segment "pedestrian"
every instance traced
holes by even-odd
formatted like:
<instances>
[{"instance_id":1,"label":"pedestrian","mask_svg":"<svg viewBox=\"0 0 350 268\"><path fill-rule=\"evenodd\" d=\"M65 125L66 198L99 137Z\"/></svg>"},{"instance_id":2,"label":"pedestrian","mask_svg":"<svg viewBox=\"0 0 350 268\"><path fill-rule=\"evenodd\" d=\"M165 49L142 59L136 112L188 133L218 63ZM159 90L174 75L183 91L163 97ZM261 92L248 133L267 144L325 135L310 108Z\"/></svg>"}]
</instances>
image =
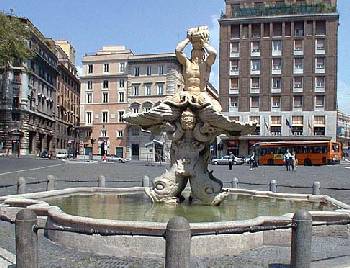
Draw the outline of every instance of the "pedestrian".
<instances>
[{"instance_id":1,"label":"pedestrian","mask_svg":"<svg viewBox=\"0 0 350 268\"><path fill-rule=\"evenodd\" d=\"M290 169L290 161L291 155L288 149L287 149L285 154L284 155L284 162L286 169L286 171L289 171Z\"/></svg>"},{"instance_id":2,"label":"pedestrian","mask_svg":"<svg viewBox=\"0 0 350 268\"><path fill-rule=\"evenodd\" d=\"M295 152L293 151L290 158L290 163L291 171L294 171L295 169L295 163L296 159L295 156Z\"/></svg>"},{"instance_id":3,"label":"pedestrian","mask_svg":"<svg viewBox=\"0 0 350 268\"><path fill-rule=\"evenodd\" d=\"M256 163L255 157L255 153L254 151L250 157L250 162L249 160L250 164L250 170L254 170L252 169L257 166Z\"/></svg>"},{"instance_id":4,"label":"pedestrian","mask_svg":"<svg viewBox=\"0 0 350 268\"><path fill-rule=\"evenodd\" d=\"M232 153L230 153L229 158L229 163L228 161L229 166L229 170L232 170L233 162L233 157L234 157Z\"/></svg>"}]
</instances>

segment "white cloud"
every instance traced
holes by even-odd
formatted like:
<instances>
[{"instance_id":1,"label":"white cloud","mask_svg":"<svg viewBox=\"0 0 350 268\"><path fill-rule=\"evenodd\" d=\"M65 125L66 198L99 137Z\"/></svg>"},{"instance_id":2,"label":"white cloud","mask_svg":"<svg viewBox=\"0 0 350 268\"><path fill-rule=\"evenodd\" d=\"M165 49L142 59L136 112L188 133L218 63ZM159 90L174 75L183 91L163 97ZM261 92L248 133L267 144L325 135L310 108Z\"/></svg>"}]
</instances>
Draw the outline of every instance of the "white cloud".
<instances>
[{"instance_id":1,"label":"white cloud","mask_svg":"<svg viewBox=\"0 0 350 268\"><path fill-rule=\"evenodd\" d=\"M338 84L338 108L348 114L350 114L350 84L345 82L346 81L339 81Z\"/></svg>"},{"instance_id":2,"label":"white cloud","mask_svg":"<svg viewBox=\"0 0 350 268\"><path fill-rule=\"evenodd\" d=\"M219 40L220 32L219 25L218 21L219 17L218 15L212 15L211 18L211 23L209 27L210 35L210 42L213 47L219 52ZM219 89L219 54L216 60L216 61L212 67L210 78L210 81L218 91Z\"/></svg>"}]
</instances>

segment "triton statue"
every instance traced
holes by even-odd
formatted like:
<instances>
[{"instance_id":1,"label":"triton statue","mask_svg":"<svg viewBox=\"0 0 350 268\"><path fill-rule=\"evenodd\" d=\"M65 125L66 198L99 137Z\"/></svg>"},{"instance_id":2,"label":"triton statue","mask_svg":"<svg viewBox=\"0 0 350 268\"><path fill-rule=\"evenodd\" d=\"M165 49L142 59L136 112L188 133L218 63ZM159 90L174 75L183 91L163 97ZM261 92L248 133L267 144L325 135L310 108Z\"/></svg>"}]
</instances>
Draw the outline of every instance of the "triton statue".
<instances>
[{"instance_id":1,"label":"triton statue","mask_svg":"<svg viewBox=\"0 0 350 268\"><path fill-rule=\"evenodd\" d=\"M209 145L215 141L218 134L236 135L234 136L249 134L256 128L250 124L243 125L238 122L231 121L220 113L221 107L218 101L208 93L208 81L212 65L215 61L217 53L209 43L209 32L206 26L188 29L186 39L178 44L176 51L176 55L179 61L183 66L184 87L181 92L176 92L174 96L167 99L147 112L136 114L129 114L125 116L125 120L132 124L140 126L144 129L157 133L164 131L172 142L170 152L170 169L154 180L154 189L146 188L146 192L154 202L177 203L184 200L182 192L189 181L191 188L190 202L211 205L218 205L225 197L227 193L223 191L223 184L208 171L208 164L210 153ZM187 59L183 51L188 44L192 45L191 59Z\"/></svg>"}]
</instances>

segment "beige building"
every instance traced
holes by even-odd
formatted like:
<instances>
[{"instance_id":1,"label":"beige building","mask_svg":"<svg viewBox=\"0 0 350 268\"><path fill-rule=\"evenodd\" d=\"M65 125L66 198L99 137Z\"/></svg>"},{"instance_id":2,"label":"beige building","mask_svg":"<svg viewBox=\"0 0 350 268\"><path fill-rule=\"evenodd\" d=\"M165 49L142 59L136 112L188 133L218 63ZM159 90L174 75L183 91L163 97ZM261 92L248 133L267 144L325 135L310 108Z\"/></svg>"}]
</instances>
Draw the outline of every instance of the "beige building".
<instances>
[{"instance_id":1,"label":"beige building","mask_svg":"<svg viewBox=\"0 0 350 268\"><path fill-rule=\"evenodd\" d=\"M75 66L75 62L71 61L75 59L74 49L68 42L60 41L54 41L56 48L56 53L58 60L58 73L57 80L56 103L56 111L55 115L56 119L55 126L55 137L56 149L67 149L69 153L75 155L79 147L79 142L78 129L80 121L80 82L77 76L77 71ZM61 47L62 42L64 44L69 44L70 49L67 49L66 46Z\"/></svg>"},{"instance_id":2,"label":"beige building","mask_svg":"<svg viewBox=\"0 0 350 268\"><path fill-rule=\"evenodd\" d=\"M128 61L128 112L136 113L147 112L153 107L157 105L167 97L172 95L183 85L180 65L178 62L174 53L166 54L132 55ZM139 160L158 161L167 161L169 158L170 144L165 135L157 136L143 131L139 128L134 126L129 126L127 145L127 157Z\"/></svg>"},{"instance_id":3,"label":"beige building","mask_svg":"<svg viewBox=\"0 0 350 268\"><path fill-rule=\"evenodd\" d=\"M226 0L226 10L220 20L220 100L224 112L232 119L247 122L255 122L258 126L254 135L237 138L229 137L221 141L222 153L247 154L251 145L259 141L305 139L315 139L336 140L337 102L337 55L338 21L339 17L336 7L336 0L266 0L262 1L244 0Z\"/></svg>"},{"instance_id":4,"label":"beige building","mask_svg":"<svg viewBox=\"0 0 350 268\"><path fill-rule=\"evenodd\" d=\"M338 111L337 128L337 141L341 142L343 146L343 150L347 152L347 156L349 157L350 151L350 115L345 113L341 111Z\"/></svg>"},{"instance_id":5,"label":"beige building","mask_svg":"<svg viewBox=\"0 0 350 268\"><path fill-rule=\"evenodd\" d=\"M90 154L99 155L117 155L121 157L126 157L126 144L127 136L126 125L123 121L122 116L128 108L127 98L128 76L127 70L128 58L132 55L132 51L123 46L106 46L92 55L87 55L83 57L83 74L81 77L81 107L80 111L81 125L81 132L85 126L86 132L92 135L82 140L80 153L88 155Z\"/></svg>"}]
</instances>

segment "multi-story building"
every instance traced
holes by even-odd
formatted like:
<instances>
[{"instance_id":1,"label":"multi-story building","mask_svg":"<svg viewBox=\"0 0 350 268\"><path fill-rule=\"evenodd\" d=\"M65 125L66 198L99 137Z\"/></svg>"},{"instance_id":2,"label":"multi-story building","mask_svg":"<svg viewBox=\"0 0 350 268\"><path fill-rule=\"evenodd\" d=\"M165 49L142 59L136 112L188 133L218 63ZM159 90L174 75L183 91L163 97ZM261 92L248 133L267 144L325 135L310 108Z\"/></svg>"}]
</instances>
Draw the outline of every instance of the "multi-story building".
<instances>
[{"instance_id":1,"label":"multi-story building","mask_svg":"<svg viewBox=\"0 0 350 268\"><path fill-rule=\"evenodd\" d=\"M337 128L337 141L341 142L343 146L343 150L349 154L350 154L350 115L343 113L345 112L338 111Z\"/></svg>"},{"instance_id":2,"label":"multi-story building","mask_svg":"<svg viewBox=\"0 0 350 268\"><path fill-rule=\"evenodd\" d=\"M13 63L10 69L1 71L0 110L0 147L4 153L18 155L38 154L44 151L53 152L55 148L55 144L53 141L54 134L56 86L56 79L58 74L57 65L57 57L55 53L55 48L31 22L25 18L17 18L31 30L31 36L28 41L29 48L35 53L32 58L23 63Z\"/></svg>"},{"instance_id":3,"label":"multi-story building","mask_svg":"<svg viewBox=\"0 0 350 268\"><path fill-rule=\"evenodd\" d=\"M74 49L68 41L54 41L56 48L56 54L58 58L58 70L59 74L57 78L56 107L55 137L56 149L67 149L69 154L75 154L79 148L79 135L78 131L80 120L80 82L77 76L77 71L75 66L75 62L71 61L75 59ZM63 49L61 46L63 43Z\"/></svg>"},{"instance_id":4,"label":"multi-story building","mask_svg":"<svg viewBox=\"0 0 350 268\"><path fill-rule=\"evenodd\" d=\"M129 57L128 64L128 72L129 76L128 81L128 112L135 113L147 112L153 107L157 105L167 97L172 96L175 92L181 88L183 84L180 65L174 53L168 54L133 55ZM170 142L165 135L156 135L142 131L137 126L130 126L128 129L128 141L127 154L128 158L153 161L165 161L169 159L170 146Z\"/></svg>"},{"instance_id":5,"label":"multi-story building","mask_svg":"<svg viewBox=\"0 0 350 268\"><path fill-rule=\"evenodd\" d=\"M128 76L127 67L129 55L132 55L132 51L123 46L106 46L92 55L87 55L83 57L83 75L80 77L81 81L81 92L80 99L81 107L80 112L81 124L80 131L83 133L88 133L92 136L85 136L81 144L82 150L79 152L87 155L92 154L96 155L115 154L121 157L126 157L126 144L127 136L126 125L122 117L128 108L127 98Z\"/></svg>"},{"instance_id":6,"label":"multi-story building","mask_svg":"<svg viewBox=\"0 0 350 268\"><path fill-rule=\"evenodd\" d=\"M246 154L253 143L260 141L304 139L336 139L337 97L337 64L338 14L336 8L336 0L225 0L226 6L225 12L219 21L220 25L220 101L226 115L235 120L258 123L255 135L237 138L229 137L221 142L225 154L230 151L237 154Z\"/></svg>"}]
</instances>

